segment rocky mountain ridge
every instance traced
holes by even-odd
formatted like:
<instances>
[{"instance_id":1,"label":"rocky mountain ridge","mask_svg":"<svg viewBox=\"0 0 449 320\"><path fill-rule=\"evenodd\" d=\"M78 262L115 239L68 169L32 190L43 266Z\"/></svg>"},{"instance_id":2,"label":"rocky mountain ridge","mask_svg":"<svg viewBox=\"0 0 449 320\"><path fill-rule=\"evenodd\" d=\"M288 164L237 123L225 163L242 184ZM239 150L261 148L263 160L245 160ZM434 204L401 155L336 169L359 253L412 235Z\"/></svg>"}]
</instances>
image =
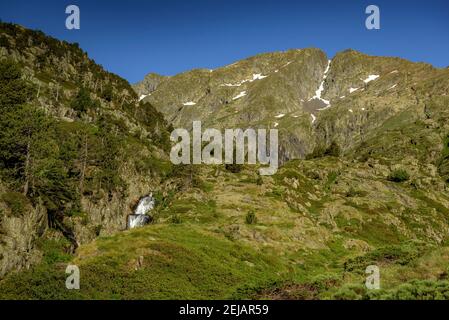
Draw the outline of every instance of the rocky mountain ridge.
<instances>
[{"instance_id":1,"label":"rocky mountain ridge","mask_svg":"<svg viewBox=\"0 0 449 320\"><path fill-rule=\"evenodd\" d=\"M328 60L325 53L318 49L304 49L258 55L215 70L194 70L168 78L150 91L139 91L146 102L150 102L175 126L190 128L193 120L201 120L205 126L224 128L266 127L280 129L282 142L283 160L303 158L320 145L329 146L332 140L336 140L344 151L355 147L373 130L379 127L388 119L409 108L423 109L426 100L430 99L430 93L422 94L430 83L438 83L439 90L432 93L432 95L444 96L447 92L447 70L434 68L427 64L410 62L397 58L373 57L351 50L338 53L332 60Z\"/></svg>"}]
</instances>

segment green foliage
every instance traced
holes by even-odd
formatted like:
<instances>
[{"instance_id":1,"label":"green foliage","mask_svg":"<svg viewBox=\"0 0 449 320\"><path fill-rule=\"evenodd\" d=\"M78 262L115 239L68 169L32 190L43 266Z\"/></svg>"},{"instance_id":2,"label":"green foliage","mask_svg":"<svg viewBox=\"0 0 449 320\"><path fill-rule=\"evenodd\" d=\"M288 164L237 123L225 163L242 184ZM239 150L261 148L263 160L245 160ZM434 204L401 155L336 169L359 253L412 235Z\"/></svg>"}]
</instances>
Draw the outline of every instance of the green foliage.
<instances>
[{"instance_id":1,"label":"green foliage","mask_svg":"<svg viewBox=\"0 0 449 320\"><path fill-rule=\"evenodd\" d=\"M422 255L427 247L424 244L416 242L409 242L402 245L392 245L378 248L364 255L349 259L344 264L344 270L348 272L354 271L359 273L363 273L368 265L388 264L408 265L413 262Z\"/></svg>"},{"instance_id":2,"label":"green foliage","mask_svg":"<svg viewBox=\"0 0 449 320\"><path fill-rule=\"evenodd\" d=\"M332 141L332 142L329 147L326 148L325 146L319 145L316 146L311 154L306 155L306 159L309 160L319 158L326 156L340 157L341 153L341 149L339 145L338 145L336 141Z\"/></svg>"},{"instance_id":3,"label":"green foliage","mask_svg":"<svg viewBox=\"0 0 449 320\"><path fill-rule=\"evenodd\" d=\"M339 145L338 145L336 141L332 141L331 145L327 148L324 154L326 156L328 156L339 157L341 153L341 149Z\"/></svg>"},{"instance_id":4,"label":"green foliage","mask_svg":"<svg viewBox=\"0 0 449 320\"><path fill-rule=\"evenodd\" d=\"M170 222L173 224L180 224L182 223L182 219L180 215L176 214L174 216L173 214L170 218Z\"/></svg>"},{"instance_id":5,"label":"green foliage","mask_svg":"<svg viewBox=\"0 0 449 320\"><path fill-rule=\"evenodd\" d=\"M66 263L42 264L31 269L11 274L0 282L0 299L137 299L243 299L242 289L257 287L265 283L272 282L276 274L285 273L286 269L273 257L243 245L209 235L190 225L176 225L154 226L142 228L110 237L99 238L94 245L100 254L81 260L82 277L80 290L67 290L64 284L67 276L65 273ZM143 255L142 264L137 265L136 260Z\"/></svg>"},{"instance_id":6,"label":"green foliage","mask_svg":"<svg viewBox=\"0 0 449 320\"><path fill-rule=\"evenodd\" d=\"M35 90L30 84L26 82L21 79L21 72L18 64L10 60L0 60L0 108L2 113L13 108L18 105L24 104L30 100L33 96L34 98Z\"/></svg>"},{"instance_id":7,"label":"green foliage","mask_svg":"<svg viewBox=\"0 0 449 320\"><path fill-rule=\"evenodd\" d=\"M110 102L114 99L113 88L111 84L108 84L103 91L101 95L102 98L107 101Z\"/></svg>"},{"instance_id":8,"label":"green foliage","mask_svg":"<svg viewBox=\"0 0 449 320\"><path fill-rule=\"evenodd\" d=\"M43 257L42 264L52 265L56 263L60 263L69 262L72 257L69 253L71 244L65 239L43 239L43 238L38 241L37 246L43 253Z\"/></svg>"},{"instance_id":9,"label":"green foliage","mask_svg":"<svg viewBox=\"0 0 449 320\"><path fill-rule=\"evenodd\" d=\"M78 92L76 96L73 99L70 104L72 108L80 113L86 113L88 110L93 109L97 109L101 106L100 105L99 101L97 100L92 99L90 93L86 88L82 87L81 87Z\"/></svg>"},{"instance_id":10,"label":"green foliage","mask_svg":"<svg viewBox=\"0 0 449 320\"><path fill-rule=\"evenodd\" d=\"M397 169L390 173L390 174L387 179L393 182L399 182L397 183L403 182L409 180L410 177L407 171L403 169Z\"/></svg>"},{"instance_id":11,"label":"green foliage","mask_svg":"<svg viewBox=\"0 0 449 320\"><path fill-rule=\"evenodd\" d=\"M6 203L6 204L9 208L14 216L18 216L26 213L25 211L27 207L28 205L29 207L29 201L22 193L14 192L8 192L1 195L1 200Z\"/></svg>"},{"instance_id":12,"label":"green foliage","mask_svg":"<svg viewBox=\"0 0 449 320\"><path fill-rule=\"evenodd\" d=\"M338 289L336 293L334 293L332 299L337 300L362 300L366 296L366 292L367 290L365 286L361 284L350 284L342 287Z\"/></svg>"},{"instance_id":13,"label":"green foliage","mask_svg":"<svg viewBox=\"0 0 449 320\"><path fill-rule=\"evenodd\" d=\"M2 35L0 35L0 47L4 47L8 49L10 46L9 42L7 38L8 37L6 37Z\"/></svg>"},{"instance_id":14,"label":"green foliage","mask_svg":"<svg viewBox=\"0 0 449 320\"><path fill-rule=\"evenodd\" d=\"M351 186L347 193L346 192L346 197L362 197L367 195L367 192L365 191L357 190L353 187Z\"/></svg>"},{"instance_id":15,"label":"green foliage","mask_svg":"<svg viewBox=\"0 0 449 320\"><path fill-rule=\"evenodd\" d=\"M312 153L306 155L306 159L309 160L318 158L323 157L326 151L326 148L320 145L316 145Z\"/></svg>"},{"instance_id":16,"label":"green foliage","mask_svg":"<svg viewBox=\"0 0 449 320\"><path fill-rule=\"evenodd\" d=\"M225 169L230 172L233 173L240 173L242 171L243 167L241 164L236 164L232 163L234 164L225 164Z\"/></svg>"},{"instance_id":17,"label":"green foliage","mask_svg":"<svg viewBox=\"0 0 449 320\"><path fill-rule=\"evenodd\" d=\"M449 135L447 135L443 142L443 150L442 148L441 156L438 162L438 170L440 174L446 182L447 183L449 183Z\"/></svg>"},{"instance_id":18,"label":"green foliage","mask_svg":"<svg viewBox=\"0 0 449 320\"><path fill-rule=\"evenodd\" d=\"M372 300L445 300L445 301L449 300L449 281L415 280L414 280L392 289L386 290L372 291L368 292L367 297Z\"/></svg>"},{"instance_id":19,"label":"green foliage","mask_svg":"<svg viewBox=\"0 0 449 320\"><path fill-rule=\"evenodd\" d=\"M255 212L252 210L250 210L247 214L245 218L245 223L250 225L258 223L257 222L257 218Z\"/></svg>"},{"instance_id":20,"label":"green foliage","mask_svg":"<svg viewBox=\"0 0 449 320\"><path fill-rule=\"evenodd\" d=\"M366 287L361 284L352 284L346 285L338 289L332 296L333 299L340 300L449 300L449 281L414 280L390 289L371 290L367 290Z\"/></svg>"}]
</instances>

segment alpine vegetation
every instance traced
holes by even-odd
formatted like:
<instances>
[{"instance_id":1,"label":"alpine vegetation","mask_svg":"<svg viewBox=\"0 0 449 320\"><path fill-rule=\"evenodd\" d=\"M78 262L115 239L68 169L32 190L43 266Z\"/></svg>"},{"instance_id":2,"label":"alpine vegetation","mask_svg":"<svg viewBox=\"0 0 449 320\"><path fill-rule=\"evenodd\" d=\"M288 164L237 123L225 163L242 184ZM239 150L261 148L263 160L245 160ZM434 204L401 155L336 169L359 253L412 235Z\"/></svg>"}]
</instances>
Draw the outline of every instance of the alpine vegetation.
<instances>
[{"instance_id":1,"label":"alpine vegetation","mask_svg":"<svg viewBox=\"0 0 449 320\"><path fill-rule=\"evenodd\" d=\"M176 165L183 164L223 164L223 142L224 144L224 164L244 164L246 158L248 164L252 165L261 164L270 166L258 169L261 175L272 175L276 173L278 168L278 129L269 129L269 145L267 145L267 129L257 129L257 134L255 129L249 128L244 131L241 129L224 129L224 139L221 130L208 128L202 133L201 121L193 121L193 140L187 129L177 128L171 134L171 140L176 143L172 148L170 155L171 162ZM203 148L203 143L207 143Z\"/></svg>"}]
</instances>

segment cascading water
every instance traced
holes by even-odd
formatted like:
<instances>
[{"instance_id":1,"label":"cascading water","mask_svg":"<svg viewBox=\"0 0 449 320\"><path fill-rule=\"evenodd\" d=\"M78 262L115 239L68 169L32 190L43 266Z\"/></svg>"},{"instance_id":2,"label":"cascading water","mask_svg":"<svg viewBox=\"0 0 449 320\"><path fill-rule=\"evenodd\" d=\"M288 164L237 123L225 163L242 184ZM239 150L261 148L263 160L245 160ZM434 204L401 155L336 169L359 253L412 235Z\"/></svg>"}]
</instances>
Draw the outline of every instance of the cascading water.
<instances>
[{"instance_id":1,"label":"cascading water","mask_svg":"<svg viewBox=\"0 0 449 320\"><path fill-rule=\"evenodd\" d=\"M147 213L153 209L155 205L155 201L152 194L141 198L133 214L128 216L128 221L127 225L128 229L131 229L143 226L149 223L151 220L150 216Z\"/></svg>"}]
</instances>

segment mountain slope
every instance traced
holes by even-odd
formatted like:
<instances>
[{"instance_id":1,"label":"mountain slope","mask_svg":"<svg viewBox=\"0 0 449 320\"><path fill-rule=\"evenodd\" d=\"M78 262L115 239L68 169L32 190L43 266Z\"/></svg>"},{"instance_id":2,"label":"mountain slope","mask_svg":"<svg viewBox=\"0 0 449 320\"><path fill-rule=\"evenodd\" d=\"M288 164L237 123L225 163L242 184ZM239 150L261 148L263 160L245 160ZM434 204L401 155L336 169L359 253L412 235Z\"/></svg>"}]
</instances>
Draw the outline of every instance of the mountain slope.
<instances>
[{"instance_id":1,"label":"mountain slope","mask_svg":"<svg viewBox=\"0 0 449 320\"><path fill-rule=\"evenodd\" d=\"M448 70L436 69L426 64L413 63L397 58L372 57L350 50L337 54L329 63L325 53L317 49L303 49L256 56L216 70L193 70L167 79L154 90L146 93L145 101L151 102L175 126L190 128L193 120L201 120L205 127L232 128L263 127L279 128L280 132L282 160L303 158L321 145L329 146L334 139L345 151L362 142L365 136L382 125L387 119L405 110L409 110L425 117L423 108L437 97L441 97L443 106L448 86Z\"/></svg>"},{"instance_id":2,"label":"mountain slope","mask_svg":"<svg viewBox=\"0 0 449 320\"><path fill-rule=\"evenodd\" d=\"M31 299L169 299L283 298L288 299L449 299L448 257L449 207L448 161L449 107L449 71L396 58L372 57L350 50L338 54L330 61L320 49L307 49L258 55L215 70L195 70L171 77L149 74L145 81L133 87L102 70L69 45L8 24L1 38L3 56L19 62L26 78L18 76L20 68L5 64L14 77L1 73L6 88L34 86L37 91L30 97L2 92L0 103L19 127L18 110L30 112L47 111L50 130L41 136L47 145L56 146L57 154L48 153L37 143L38 158L63 184L54 184L55 179L36 180L29 193L22 194L27 175L13 176L15 167L3 158L0 207L2 211L1 256L4 271L27 269L7 275L0 283L0 298ZM274 176L258 176L257 166L171 166L166 155L170 125L189 128L193 120L203 120L203 127L224 128L266 127L279 129L283 165ZM141 196L155 191L156 206L152 213L152 224L140 229L122 232L126 217ZM69 262L81 268L81 291L65 290L65 268ZM366 290L365 270L368 265L377 265L381 272L381 290ZM63 65L52 70L52 62L34 68L34 54L46 47L46 57ZM65 80L71 83L63 92L52 91L53 83L63 86ZM80 242L76 250L67 250L74 239ZM82 180L83 162L89 167ZM78 87L75 79L82 79L83 88ZM18 157L24 164L25 154L19 152ZM38 80L44 71L50 78ZM16 138L8 134L1 142ZM47 217L60 224L48 224Z\"/></svg>"},{"instance_id":3,"label":"mountain slope","mask_svg":"<svg viewBox=\"0 0 449 320\"><path fill-rule=\"evenodd\" d=\"M139 103L137 96L127 81L106 71L89 58L76 44L69 44L46 36L41 32L29 30L17 25L0 23L0 32L1 124L0 195L1 220L0 251L0 276L11 270L27 267L39 260L37 242L47 229L57 229L72 242L72 250L82 243L90 241L100 234L108 234L126 228L126 215L131 213L139 198L159 188L160 181L170 169L167 157L169 128L162 115L149 104Z\"/></svg>"}]
</instances>

